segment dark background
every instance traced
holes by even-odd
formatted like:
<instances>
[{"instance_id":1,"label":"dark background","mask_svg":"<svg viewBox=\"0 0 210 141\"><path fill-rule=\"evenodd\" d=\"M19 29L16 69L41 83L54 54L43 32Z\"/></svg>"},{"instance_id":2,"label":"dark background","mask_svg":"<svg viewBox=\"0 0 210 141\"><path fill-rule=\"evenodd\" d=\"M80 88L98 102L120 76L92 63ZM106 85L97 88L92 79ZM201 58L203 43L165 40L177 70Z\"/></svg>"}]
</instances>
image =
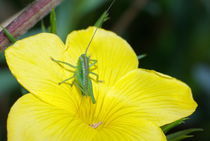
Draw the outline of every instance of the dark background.
<instances>
[{"instance_id":1,"label":"dark background","mask_svg":"<svg viewBox=\"0 0 210 141\"><path fill-rule=\"evenodd\" d=\"M195 137L187 140L204 141L210 141L210 0L117 0L110 12L111 19L104 24L104 28L114 31L127 40L138 54L146 53L148 56L140 61L140 67L148 69L152 69L175 77L187 83L192 89L194 97L198 104L199 105L197 110L186 123L175 129L176 130L191 128L203 128L204 132L195 133ZM106 0L64 0L62 4L56 9L57 15L58 33L64 41L66 36L72 30L84 28L94 24L96 20L109 4ZM14 103L22 94L22 90L19 85L10 73L7 67L3 53L0 53L0 141L6 141L6 121L9 110ZM5 23L6 20L19 11L32 1L30 0L0 0L0 23ZM22 37L41 32L40 23ZM48 24L49 16L45 18L45 23Z\"/></svg>"}]
</instances>

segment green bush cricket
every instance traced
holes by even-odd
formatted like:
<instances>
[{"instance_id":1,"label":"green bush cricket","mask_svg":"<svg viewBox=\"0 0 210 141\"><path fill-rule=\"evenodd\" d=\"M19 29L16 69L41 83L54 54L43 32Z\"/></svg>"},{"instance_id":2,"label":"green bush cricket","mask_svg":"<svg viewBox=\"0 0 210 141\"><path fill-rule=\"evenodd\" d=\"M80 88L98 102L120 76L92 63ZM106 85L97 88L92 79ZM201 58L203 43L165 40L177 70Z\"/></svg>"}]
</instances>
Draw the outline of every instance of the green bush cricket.
<instances>
[{"instance_id":1,"label":"green bush cricket","mask_svg":"<svg viewBox=\"0 0 210 141\"><path fill-rule=\"evenodd\" d=\"M61 64L67 65L75 69L73 76L70 76L72 77L66 79L59 83L59 85L68 81L74 78L74 80L71 85L75 84L75 85L81 92L83 96L90 96L92 103L95 104L96 102L93 92L91 77L90 79L89 75L91 74L96 76L96 81L99 82L98 75L95 73L90 71L90 67L94 66L97 62L97 60L94 60L90 59L90 56L87 56L87 52L90 45L97 31L97 27L89 43L87 48L86 49L85 53L79 56L76 66L73 65L66 62L65 62L51 58L54 62Z\"/></svg>"},{"instance_id":2,"label":"green bush cricket","mask_svg":"<svg viewBox=\"0 0 210 141\"><path fill-rule=\"evenodd\" d=\"M95 104L96 102L93 91L92 82L91 78L88 76L91 74L96 76L96 80L97 82L101 82L99 79L98 74L95 73L90 70L91 67L97 64L97 60L94 60L90 59L90 56L87 56L87 52L89 48L98 29L99 28L96 28L88 45L83 55L82 53L78 59L76 66L73 65L66 62L65 62L51 58L53 61L59 64L62 64L67 65L75 69L73 76L70 76L72 77L66 79L59 83L60 84L64 83L74 78L74 79L71 85L75 84L75 85L81 92L83 96L90 96L92 103ZM109 7L101 16L98 20L95 25L97 27L101 27L104 21L105 22L108 18L108 12L111 6L113 5L114 1L113 1Z\"/></svg>"}]
</instances>

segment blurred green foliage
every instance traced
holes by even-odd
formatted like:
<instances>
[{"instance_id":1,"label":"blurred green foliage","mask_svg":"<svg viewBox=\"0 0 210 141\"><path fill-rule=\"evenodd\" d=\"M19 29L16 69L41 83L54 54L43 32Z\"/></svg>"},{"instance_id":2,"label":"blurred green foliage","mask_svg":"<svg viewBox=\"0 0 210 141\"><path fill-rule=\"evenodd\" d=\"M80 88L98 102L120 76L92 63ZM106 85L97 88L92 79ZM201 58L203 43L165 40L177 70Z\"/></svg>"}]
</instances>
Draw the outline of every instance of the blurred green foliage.
<instances>
[{"instance_id":1,"label":"blurred green foliage","mask_svg":"<svg viewBox=\"0 0 210 141\"><path fill-rule=\"evenodd\" d=\"M146 58L140 60L140 67L157 70L175 77L187 83L192 89L195 98L199 106L197 110L185 124L178 126L175 130L185 129L190 127L199 128L204 128L203 132L196 133L195 138L189 140L202 141L210 141L210 101L209 103L210 97L210 0L161 0L148 0L147 4L142 8L139 6L132 3L144 0L121 0L116 2L111 10L110 15L111 19L105 23L104 28L116 31L130 43L138 55L144 53L148 54ZM76 29L85 28L90 25L94 24L96 20L107 7L107 2L104 0L63 0L63 3L56 9L58 30L57 31L59 36L64 40L67 34L71 31ZM21 95L21 88L9 71L4 58L3 53L0 53L0 140L6 140L6 118L9 110L12 105ZM32 0L0 0L0 23L4 21L19 10L26 6ZM41 24L39 23L21 38L41 32ZM49 15L44 20L45 24L49 26ZM125 14L131 9L129 17ZM123 26L126 22L128 26ZM115 29L120 29L120 33ZM133 16L132 20L129 19Z\"/></svg>"}]
</instances>

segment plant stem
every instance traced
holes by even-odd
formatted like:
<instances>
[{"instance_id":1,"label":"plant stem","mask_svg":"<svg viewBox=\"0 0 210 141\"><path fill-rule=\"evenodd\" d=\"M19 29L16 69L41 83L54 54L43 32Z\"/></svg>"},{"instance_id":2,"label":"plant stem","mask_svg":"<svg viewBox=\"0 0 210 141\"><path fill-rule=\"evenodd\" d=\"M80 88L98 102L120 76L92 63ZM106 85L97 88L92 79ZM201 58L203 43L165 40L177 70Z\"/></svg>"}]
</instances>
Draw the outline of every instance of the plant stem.
<instances>
[{"instance_id":1,"label":"plant stem","mask_svg":"<svg viewBox=\"0 0 210 141\"><path fill-rule=\"evenodd\" d=\"M15 37L17 37L25 33L31 28L39 21L45 16L55 7L59 4L60 4L62 0L36 0L24 9L20 15L16 18L6 27L5 28ZM0 34L0 51L2 51L6 49L8 44L10 43L8 39L5 35L3 31L1 31Z\"/></svg>"}]
</instances>

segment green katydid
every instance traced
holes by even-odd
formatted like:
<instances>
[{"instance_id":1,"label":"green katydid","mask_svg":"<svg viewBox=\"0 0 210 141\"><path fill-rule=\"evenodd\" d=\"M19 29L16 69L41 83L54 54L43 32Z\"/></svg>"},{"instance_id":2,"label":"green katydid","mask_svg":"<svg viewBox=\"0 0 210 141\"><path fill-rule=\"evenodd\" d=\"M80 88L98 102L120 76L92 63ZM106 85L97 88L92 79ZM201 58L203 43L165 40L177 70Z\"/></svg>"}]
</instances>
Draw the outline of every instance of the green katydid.
<instances>
[{"instance_id":1,"label":"green katydid","mask_svg":"<svg viewBox=\"0 0 210 141\"><path fill-rule=\"evenodd\" d=\"M72 84L76 84L75 85L81 92L83 96L90 96L92 103L95 104L96 102L93 91L92 82L91 78L88 76L91 74L96 76L96 80L97 82L101 82L99 79L98 74L95 73L90 70L91 67L97 64L97 60L94 60L90 59L90 56L87 56L87 53L91 43L92 43L94 36L95 36L98 29L99 28L96 28L88 45L83 55L82 53L78 59L76 66L73 65L66 62L60 61L61 60L56 60L52 58L53 61L59 64L62 64L67 65L75 69L73 76L70 77L66 79L59 83L60 84L64 83L74 78L74 80ZM106 11L104 12L94 26L101 27L103 22L105 22L108 18L108 12L114 1L112 3Z\"/></svg>"},{"instance_id":2,"label":"green katydid","mask_svg":"<svg viewBox=\"0 0 210 141\"><path fill-rule=\"evenodd\" d=\"M84 54L80 55L80 56L77 62L76 66L73 65L66 62L60 61L61 60L56 60L52 58L52 60L56 62L57 63L67 65L75 69L73 76L70 76L72 77L66 79L59 83L59 85L68 81L74 78L74 80L72 84L76 84L75 85L81 92L83 96L90 96L91 99L94 104L96 103L96 101L93 93L92 82L90 77L88 76L91 74L96 76L96 81L100 83L98 75L95 73L90 71L90 67L94 66L97 62L97 60L94 60L90 59L90 56L87 56L87 52L90 45L92 41L94 36L95 36L97 29L97 27L95 31L94 30L94 34L91 39L91 40L88 45Z\"/></svg>"},{"instance_id":3,"label":"green katydid","mask_svg":"<svg viewBox=\"0 0 210 141\"><path fill-rule=\"evenodd\" d=\"M81 90L83 96L90 96L92 101L92 103L96 103L96 101L94 97L92 85L92 82L89 76L89 74L92 74L96 76L98 82L99 82L98 77L99 76L95 73L90 71L90 67L94 66L97 62L97 60L92 60L88 55L87 57L87 52L91 42L92 42L93 38L96 33L97 29L94 32L94 34L91 39L91 40L88 45L84 54L80 55L80 56L75 67L74 65L62 61L56 60L52 58L52 60L56 62L56 63L63 64L67 65L75 69L73 76L70 76L72 77L66 79L59 83L59 85L68 81L74 78L74 80L72 84L75 84L76 87Z\"/></svg>"}]
</instances>

